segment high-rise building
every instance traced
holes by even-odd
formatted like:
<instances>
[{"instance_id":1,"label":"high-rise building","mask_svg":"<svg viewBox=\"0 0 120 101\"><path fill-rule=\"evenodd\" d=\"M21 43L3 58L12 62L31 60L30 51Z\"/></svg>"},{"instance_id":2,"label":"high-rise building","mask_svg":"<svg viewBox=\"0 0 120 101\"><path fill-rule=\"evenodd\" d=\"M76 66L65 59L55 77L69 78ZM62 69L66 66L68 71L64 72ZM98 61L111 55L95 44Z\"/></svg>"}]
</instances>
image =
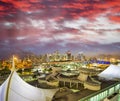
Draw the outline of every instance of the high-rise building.
<instances>
[{"instance_id":1,"label":"high-rise building","mask_svg":"<svg viewBox=\"0 0 120 101\"><path fill-rule=\"evenodd\" d=\"M58 50L54 52L54 61L60 61L60 54Z\"/></svg>"},{"instance_id":2,"label":"high-rise building","mask_svg":"<svg viewBox=\"0 0 120 101\"><path fill-rule=\"evenodd\" d=\"M72 60L72 56L70 51L67 51L66 55L67 53L67 60Z\"/></svg>"},{"instance_id":3,"label":"high-rise building","mask_svg":"<svg viewBox=\"0 0 120 101\"><path fill-rule=\"evenodd\" d=\"M79 52L77 56L77 60L82 61L86 60L85 59L85 57L83 53L83 52Z\"/></svg>"}]
</instances>

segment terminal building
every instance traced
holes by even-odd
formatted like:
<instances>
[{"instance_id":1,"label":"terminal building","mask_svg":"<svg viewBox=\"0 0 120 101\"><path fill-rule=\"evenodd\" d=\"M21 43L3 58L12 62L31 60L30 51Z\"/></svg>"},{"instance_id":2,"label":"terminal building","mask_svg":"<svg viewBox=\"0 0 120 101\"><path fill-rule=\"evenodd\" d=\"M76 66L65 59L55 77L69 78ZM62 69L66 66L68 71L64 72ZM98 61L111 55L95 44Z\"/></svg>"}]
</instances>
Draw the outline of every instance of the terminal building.
<instances>
[{"instance_id":1,"label":"terminal building","mask_svg":"<svg viewBox=\"0 0 120 101\"><path fill-rule=\"evenodd\" d=\"M99 90L96 92L91 91L87 89L81 92L82 93L81 96L82 94L81 98L79 95L80 99L77 101L120 101L120 94L119 96L120 88L120 82L114 82L111 81L107 82L103 82L103 84L101 90Z\"/></svg>"},{"instance_id":2,"label":"terminal building","mask_svg":"<svg viewBox=\"0 0 120 101\"><path fill-rule=\"evenodd\" d=\"M73 74L71 74L70 78L66 79L65 78L61 76L56 74L56 72L61 72L57 70L54 70L54 74L55 75L51 74L51 78L53 76L58 76L58 80L61 81L66 81L63 83L65 83L64 87L60 87L53 89L45 89L34 87L28 84L22 80L16 72L17 71L12 71L8 78L7 79L0 87L0 101L120 101L120 83L119 78L120 80L120 75L117 73L120 73L120 68L119 66L111 65L109 67L102 72L97 75L96 78L91 77L96 73L94 71L86 70L80 70L81 73L76 80L74 80L70 79ZM72 85L73 83L77 83L78 85L76 86L80 86L80 90L79 88L78 91L72 91L68 86L67 90L65 87L70 84L72 88ZM94 89L95 85L96 86L96 84L99 89ZM69 72L67 74L65 73L61 73L67 76ZM83 74L83 79L82 77ZM96 79L97 77L97 81ZM84 86L81 86L82 85Z\"/></svg>"}]
</instances>

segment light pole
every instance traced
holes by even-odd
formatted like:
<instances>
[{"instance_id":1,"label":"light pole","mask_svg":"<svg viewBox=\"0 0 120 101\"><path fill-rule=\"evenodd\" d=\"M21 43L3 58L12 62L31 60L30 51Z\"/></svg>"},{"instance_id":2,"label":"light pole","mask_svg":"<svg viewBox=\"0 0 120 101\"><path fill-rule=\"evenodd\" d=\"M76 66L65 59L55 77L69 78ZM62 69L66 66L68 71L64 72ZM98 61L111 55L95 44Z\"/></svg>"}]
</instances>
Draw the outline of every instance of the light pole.
<instances>
[{"instance_id":1,"label":"light pole","mask_svg":"<svg viewBox=\"0 0 120 101\"><path fill-rule=\"evenodd\" d=\"M15 69L15 60L17 60L17 59L13 54L12 63L12 67L11 71L14 71Z\"/></svg>"}]
</instances>

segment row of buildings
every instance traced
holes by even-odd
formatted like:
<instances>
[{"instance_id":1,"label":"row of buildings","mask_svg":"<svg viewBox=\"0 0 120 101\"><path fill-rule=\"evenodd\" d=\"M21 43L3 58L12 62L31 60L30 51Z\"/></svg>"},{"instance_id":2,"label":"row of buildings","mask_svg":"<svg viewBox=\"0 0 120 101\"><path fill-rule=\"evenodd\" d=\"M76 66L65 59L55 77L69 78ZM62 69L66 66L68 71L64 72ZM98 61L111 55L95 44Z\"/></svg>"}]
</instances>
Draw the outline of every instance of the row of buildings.
<instances>
[{"instance_id":1,"label":"row of buildings","mask_svg":"<svg viewBox=\"0 0 120 101\"><path fill-rule=\"evenodd\" d=\"M120 59L116 58L115 58L112 56L108 56L100 57L102 56L96 57L87 57L83 52L79 52L77 55L73 55L70 51L65 52L67 53L62 54L58 51L54 51L56 52L44 54L42 55L26 54L26 56L22 58L19 57L16 61L17 67L18 68L23 68L32 67L32 69L35 65L39 65L43 63L51 63L66 62L77 62L77 63L79 62L86 65L86 63L89 67L94 66L97 64L100 64L101 67L101 64L106 64L115 63L113 64L120 62ZM11 68L11 58L7 60L0 60L0 69L2 69L6 67L9 68Z\"/></svg>"}]
</instances>

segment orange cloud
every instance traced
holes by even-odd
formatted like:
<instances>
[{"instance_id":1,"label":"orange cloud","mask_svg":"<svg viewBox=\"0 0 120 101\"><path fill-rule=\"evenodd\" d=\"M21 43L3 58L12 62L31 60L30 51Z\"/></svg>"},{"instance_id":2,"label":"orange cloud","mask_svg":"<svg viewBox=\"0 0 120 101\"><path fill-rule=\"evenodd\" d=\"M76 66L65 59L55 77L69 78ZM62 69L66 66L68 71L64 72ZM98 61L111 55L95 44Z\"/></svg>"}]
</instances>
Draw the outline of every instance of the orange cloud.
<instances>
[{"instance_id":1,"label":"orange cloud","mask_svg":"<svg viewBox=\"0 0 120 101\"><path fill-rule=\"evenodd\" d=\"M0 11L5 9L4 8L3 6L0 6Z\"/></svg>"},{"instance_id":2,"label":"orange cloud","mask_svg":"<svg viewBox=\"0 0 120 101\"><path fill-rule=\"evenodd\" d=\"M90 5L88 4L76 3L67 3L69 4L65 4L61 7L64 8L77 9L83 9L88 6Z\"/></svg>"},{"instance_id":3,"label":"orange cloud","mask_svg":"<svg viewBox=\"0 0 120 101\"><path fill-rule=\"evenodd\" d=\"M120 23L120 16L110 16L109 19L117 23Z\"/></svg>"}]
</instances>

